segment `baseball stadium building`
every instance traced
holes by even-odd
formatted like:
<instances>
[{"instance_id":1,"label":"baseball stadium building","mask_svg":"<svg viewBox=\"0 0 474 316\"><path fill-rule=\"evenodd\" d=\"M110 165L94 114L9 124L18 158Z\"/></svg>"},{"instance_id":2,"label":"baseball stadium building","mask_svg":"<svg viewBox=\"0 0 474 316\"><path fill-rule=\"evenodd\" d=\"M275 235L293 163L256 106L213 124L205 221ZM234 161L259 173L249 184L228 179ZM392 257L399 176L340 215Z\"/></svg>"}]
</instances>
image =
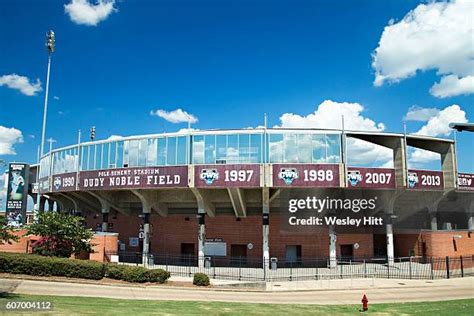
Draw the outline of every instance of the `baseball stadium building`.
<instances>
[{"instance_id":1,"label":"baseball stadium building","mask_svg":"<svg viewBox=\"0 0 474 316\"><path fill-rule=\"evenodd\" d=\"M83 216L85 225L95 230L118 233L118 253L137 253L145 255L192 258L197 265L203 266L207 257L217 258L230 264L236 259L254 265L268 264L270 259L282 262L302 262L316 258L325 258L332 264L337 264L337 258L383 257L390 263L395 257L414 256L453 256L474 254L473 220L474 208L474 175L457 172L455 141L447 139L389 133L310 129L263 129L193 131L137 136L89 142L82 142L52 151L40 158L38 175L36 166L30 166L30 182L39 182L39 211L50 210L55 203L58 210ZM371 207L352 209L340 205L327 214L344 214L338 208L378 221L378 225L339 226L334 223L315 228L309 217L294 226L290 223L298 221L287 208L293 196L304 200L304 196L317 199L367 200ZM393 168L352 165L351 148L355 142L371 144L391 153ZM429 151L439 155L439 167L435 170L416 170L407 168L407 147Z\"/></svg>"}]
</instances>

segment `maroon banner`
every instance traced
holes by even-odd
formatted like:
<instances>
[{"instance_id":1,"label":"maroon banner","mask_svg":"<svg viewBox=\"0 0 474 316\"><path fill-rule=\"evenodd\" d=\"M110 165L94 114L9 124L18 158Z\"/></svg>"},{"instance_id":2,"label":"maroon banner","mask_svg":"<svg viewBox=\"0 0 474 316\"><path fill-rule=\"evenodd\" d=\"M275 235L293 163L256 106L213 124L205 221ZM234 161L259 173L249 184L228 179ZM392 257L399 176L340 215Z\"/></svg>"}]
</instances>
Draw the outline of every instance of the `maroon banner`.
<instances>
[{"instance_id":1,"label":"maroon banner","mask_svg":"<svg viewBox=\"0 0 474 316\"><path fill-rule=\"evenodd\" d=\"M86 171L80 172L79 189L84 190L118 189L153 188L162 188L183 187L187 186L188 166L175 166L173 167L139 167Z\"/></svg>"},{"instance_id":2,"label":"maroon banner","mask_svg":"<svg viewBox=\"0 0 474 316\"><path fill-rule=\"evenodd\" d=\"M273 186L276 187L340 187L340 181L339 164L273 164Z\"/></svg>"},{"instance_id":3,"label":"maroon banner","mask_svg":"<svg viewBox=\"0 0 474 316\"><path fill-rule=\"evenodd\" d=\"M71 173L67 173L55 175L52 177L53 181L52 186L52 192L60 192L75 191L76 189L76 174L77 173L73 172Z\"/></svg>"},{"instance_id":4,"label":"maroon banner","mask_svg":"<svg viewBox=\"0 0 474 316\"><path fill-rule=\"evenodd\" d=\"M462 173L458 173L458 188L462 190L474 190L474 174Z\"/></svg>"},{"instance_id":5,"label":"maroon banner","mask_svg":"<svg viewBox=\"0 0 474 316\"><path fill-rule=\"evenodd\" d=\"M347 188L363 188L386 189L393 189L396 187L395 182L395 170L387 168L363 168L349 167L347 173Z\"/></svg>"},{"instance_id":6,"label":"maroon banner","mask_svg":"<svg viewBox=\"0 0 474 316\"><path fill-rule=\"evenodd\" d=\"M260 187L260 165L252 164L234 165L228 164L230 165L196 165L194 171L194 181L195 187Z\"/></svg>"},{"instance_id":7,"label":"maroon banner","mask_svg":"<svg viewBox=\"0 0 474 316\"><path fill-rule=\"evenodd\" d=\"M409 189L417 189L436 190L440 190L444 189L443 173L441 171L419 170L408 170L408 180L407 178L408 185L407 185Z\"/></svg>"}]
</instances>

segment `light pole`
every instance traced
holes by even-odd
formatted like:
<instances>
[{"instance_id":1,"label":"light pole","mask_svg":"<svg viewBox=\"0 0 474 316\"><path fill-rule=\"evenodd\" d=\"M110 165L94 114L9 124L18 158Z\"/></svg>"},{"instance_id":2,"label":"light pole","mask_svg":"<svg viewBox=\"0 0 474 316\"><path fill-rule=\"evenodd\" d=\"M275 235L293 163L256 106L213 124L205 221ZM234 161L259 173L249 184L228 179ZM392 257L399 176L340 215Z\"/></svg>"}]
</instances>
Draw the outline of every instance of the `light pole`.
<instances>
[{"instance_id":1,"label":"light pole","mask_svg":"<svg viewBox=\"0 0 474 316\"><path fill-rule=\"evenodd\" d=\"M44 108L42 130L42 134L40 148L40 153L38 162L37 173L38 174L37 178L39 179L40 164L41 158L44 154L45 137L47 116L48 95L49 89L49 85L50 71L51 61L52 55L55 50L55 34L51 29L46 36L46 41L45 45L48 51L48 58L47 73L45 93L44 104ZM35 206L35 220L36 218L36 214L39 210L41 196L40 191L40 186L38 182L37 202Z\"/></svg>"},{"instance_id":2,"label":"light pole","mask_svg":"<svg viewBox=\"0 0 474 316\"><path fill-rule=\"evenodd\" d=\"M44 109L43 118L42 133L40 153L42 157L44 154L45 132L46 132L47 108L48 102L49 83L51 61L52 55L55 49L55 36L54 32L51 30L47 33L45 46L47 47L48 51L48 61L47 72L46 85L44 103Z\"/></svg>"}]
</instances>

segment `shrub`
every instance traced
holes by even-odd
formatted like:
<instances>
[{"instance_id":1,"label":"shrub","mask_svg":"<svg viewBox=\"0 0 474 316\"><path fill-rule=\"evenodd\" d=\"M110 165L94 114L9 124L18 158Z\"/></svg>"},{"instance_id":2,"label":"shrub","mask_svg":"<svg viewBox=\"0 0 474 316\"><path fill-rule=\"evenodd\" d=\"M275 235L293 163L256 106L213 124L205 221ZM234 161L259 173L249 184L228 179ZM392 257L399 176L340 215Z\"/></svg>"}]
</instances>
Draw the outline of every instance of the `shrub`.
<instances>
[{"instance_id":1,"label":"shrub","mask_svg":"<svg viewBox=\"0 0 474 316\"><path fill-rule=\"evenodd\" d=\"M165 283L170 277L170 272L167 271L162 269L154 269L152 270L148 270L148 282L150 282Z\"/></svg>"},{"instance_id":2,"label":"shrub","mask_svg":"<svg viewBox=\"0 0 474 316\"><path fill-rule=\"evenodd\" d=\"M193 283L194 285L201 286L209 286L210 282L209 278L206 274L202 273L196 273L195 275L194 273Z\"/></svg>"},{"instance_id":3,"label":"shrub","mask_svg":"<svg viewBox=\"0 0 474 316\"><path fill-rule=\"evenodd\" d=\"M98 262L82 260L78 260L63 258L45 257L37 255L10 253L4 253L0 252L0 272L3 272L17 274L23 274L39 276L62 276L74 278L93 279L97 280L103 278L104 274L104 264Z\"/></svg>"}]
</instances>

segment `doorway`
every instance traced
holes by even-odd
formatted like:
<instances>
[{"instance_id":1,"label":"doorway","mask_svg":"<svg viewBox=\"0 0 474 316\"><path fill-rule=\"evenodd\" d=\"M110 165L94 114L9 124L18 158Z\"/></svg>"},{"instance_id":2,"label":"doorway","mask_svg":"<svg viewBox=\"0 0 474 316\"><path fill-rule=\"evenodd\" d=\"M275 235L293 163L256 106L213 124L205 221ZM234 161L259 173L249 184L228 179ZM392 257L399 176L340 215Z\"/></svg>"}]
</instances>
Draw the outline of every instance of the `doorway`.
<instances>
[{"instance_id":1,"label":"doorway","mask_svg":"<svg viewBox=\"0 0 474 316\"><path fill-rule=\"evenodd\" d=\"M340 252L341 260L352 260L353 258L353 245L351 244L348 244L344 245L340 245Z\"/></svg>"},{"instance_id":2,"label":"doorway","mask_svg":"<svg viewBox=\"0 0 474 316\"><path fill-rule=\"evenodd\" d=\"M231 264L234 265L239 265L246 264L247 262L247 245L231 245Z\"/></svg>"},{"instance_id":3,"label":"doorway","mask_svg":"<svg viewBox=\"0 0 474 316\"><path fill-rule=\"evenodd\" d=\"M288 263L293 264L301 261L301 245L288 245L286 246L285 257L286 263Z\"/></svg>"}]
</instances>

